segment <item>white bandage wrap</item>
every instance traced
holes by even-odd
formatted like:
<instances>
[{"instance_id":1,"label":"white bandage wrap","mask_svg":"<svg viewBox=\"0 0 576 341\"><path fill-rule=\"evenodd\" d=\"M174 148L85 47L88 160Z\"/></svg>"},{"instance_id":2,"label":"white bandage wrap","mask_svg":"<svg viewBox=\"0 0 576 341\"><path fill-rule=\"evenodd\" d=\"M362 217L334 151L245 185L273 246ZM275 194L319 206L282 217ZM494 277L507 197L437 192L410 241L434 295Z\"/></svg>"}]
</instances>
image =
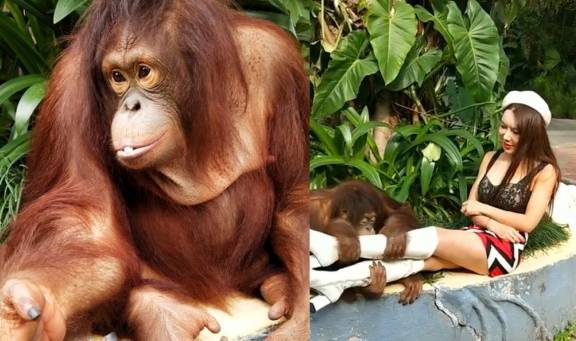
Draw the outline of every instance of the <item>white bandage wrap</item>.
<instances>
[{"instance_id":1,"label":"white bandage wrap","mask_svg":"<svg viewBox=\"0 0 576 341\"><path fill-rule=\"evenodd\" d=\"M310 300L310 313L314 313L331 304L332 303L329 298L323 295L319 295L312 297Z\"/></svg>"},{"instance_id":2,"label":"white bandage wrap","mask_svg":"<svg viewBox=\"0 0 576 341\"><path fill-rule=\"evenodd\" d=\"M360 257L368 259L382 259L385 248L386 248L387 238L386 236L379 234L374 235L365 235L359 236L360 246Z\"/></svg>"},{"instance_id":3,"label":"white bandage wrap","mask_svg":"<svg viewBox=\"0 0 576 341\"><path fill-rule=\"evenodd\" d=\"M370 285L370 267L374 261L363 261L350 266L345 267L336 271L324 271L310 270L310 287L328 298L333 303L337 301L345 289L356 287L364 287ZM424 260L419 260L408 259L389 262L382 262L386 272L386 278L387 282L392 282L407 277L424 269ZM320 310L317 306L315 309Z\"/></svg>"},{"instance_id":4,"label":"white bandage wrap","mask_svg":"<svg viewBox=\"0 0 576 341\"><path fill-rule=\"evenodd\" d=\"M422 259L426 259L432 256L436 250L438 243L438 235L436 227L432 226L423 228L417 229L407 232L407 245L405 254L405 258Z\"/></svg>"},{"instance_id":5,"label":"white bandage wrap","mask_svg":"<svg viewBox=\"0 0 576 341\"><path fill-rule=\"evenodd\" d=\"M310 255L309 257L309 261L310 269L314 269L317 268L322 267L322 265L314 255Z\"/></svg>"},{"instance_id":6,"label":"white bandage wrap","mask_svg":"<svg viewBox=\"0 0 576 341\"><path fill-rule=\"evenodd\" d=\"M316 258L319 263L323 266L328 266L339 260L339 253L338 242L336 238L330 235L317 231L310 229L310 251Z\"/></svg>"},{"instance_id":7,"label":"white bandage wrap","mask_svg":"<svg viewBox=\"0 0 576 341\"><path fill-rule=\"evenodd\" d=\"M393 282L419 272L424 269L424 260L407 259L402 260L386 262L383 262L384 266L386 270L386 278L387 282Z\"/></svg>"},{"instance_id":8,"label":"white bandage wrap","mask_svg":"<svg viewBox=\"0 0 576 341\"><path fill-rule=\"evenodd\" d=\"M406 233L407 237L407 243L405 255L403 258L424 259L428 258L434 254L438 244L438 235L435 227L431 226L428 227L412 230ZM372 259L382 259L387 243L387 236L376 234L378 235L365 235L359 237L361 250L361 258Z\"/></svg>"},{"instance_id":9,"label":"white bandage wrap","mask_svg":"<svg viewBox=\"0 0 576 341\"><path fill-rule=\"evenodd\" d=\"M365 261L342 268L336 271L324 271L310 270L310 287L325 295L332 302L336 302L345 289L353 287L363 287L369 285L370 281L370 273L369 266L373 261Z\"/></svg>"}]
</instances>

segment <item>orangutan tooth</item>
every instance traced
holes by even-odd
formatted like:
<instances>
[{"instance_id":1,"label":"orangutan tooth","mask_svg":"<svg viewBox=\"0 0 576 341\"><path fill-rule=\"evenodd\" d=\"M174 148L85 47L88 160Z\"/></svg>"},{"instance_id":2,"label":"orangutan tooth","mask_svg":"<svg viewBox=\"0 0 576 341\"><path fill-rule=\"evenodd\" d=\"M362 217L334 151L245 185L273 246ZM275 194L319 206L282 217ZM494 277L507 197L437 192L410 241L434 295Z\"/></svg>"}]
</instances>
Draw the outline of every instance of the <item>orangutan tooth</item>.
<instances>
[{"instance_id":1,"label":"orangutan tooth","mask_svg":"<svg viewBox=\"0 0 576 341\"><path fill-rule=\"evenodd\" d=\"M126 153L130 153L133 152L134 149L131 147L127 146L124 148L124 152Z\"/></svg>"}]
</instances>

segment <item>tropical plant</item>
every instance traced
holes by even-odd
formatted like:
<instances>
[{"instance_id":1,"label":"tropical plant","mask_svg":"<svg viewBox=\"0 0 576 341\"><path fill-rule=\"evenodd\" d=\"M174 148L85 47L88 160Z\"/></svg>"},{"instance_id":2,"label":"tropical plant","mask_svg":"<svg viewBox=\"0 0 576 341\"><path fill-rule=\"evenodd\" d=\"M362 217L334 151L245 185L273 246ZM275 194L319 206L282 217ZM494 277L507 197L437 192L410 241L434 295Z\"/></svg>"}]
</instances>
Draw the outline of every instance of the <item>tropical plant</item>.
<instances>
[{"instance_id":1,"label":"tropical plant","mask_svg":"<svg viewBox=\"0 0 576 341\"><path fill-rule=\"evenodd\" d=\"M573 4L560 12L556 12L551 8L529 3L521 12L517 19L506 32L504 42L505 49L509 55L511 63L509 81L510 87L521 89L533 89L540 93L548 102L554 117L559 118L576 118L576 113L574 109L576 105L576 69L574 63L576 56L576 22L575 18L576 10ZM533 27L541 28L535 31Z\"/></svg>"},{"instance_id":2,"label":"tropical plant","mask_svg":"<svg viewBox=\"0 0 576 341\"><path fill-rule=\"evenodd\" d=\"M44 90L50 66L58 52L57 37L61 34L60 26L53 24L52 18L47 13L55 7L53 2L13 1L0 1L0 155L0 231L9 221L18 209L23 178L23 167L22 160L28 149L28 128L31 117L44 95Z\"/></svg>"},{"instance_id":3,"label":"tropical plant","mask_svg":"<svg viewBox=\"0 0 576 341\"><path fill-rule=\"evenodd\" d=\"M338 7L331 7L324 1L320 1L319 23L321 35L320 44L312 45L311 57L313 65L311 78L314 88L311 129L311 187L315 188L333 184L348 177L360 177L368 180L402 202L409 201L420 216L447 219L466 197L468 188L475 176L485 148L493 148L498 142L493 128L496 124L496 101L503 92L509 67L497 26L486 11L474 0L468 0L464 13L455 1L431 0L429 8L401 0L349 1L338 2ZM378 141L373 134L377 129L391 129L395 132L388 141Z\"/></svg>"}]
</instances>

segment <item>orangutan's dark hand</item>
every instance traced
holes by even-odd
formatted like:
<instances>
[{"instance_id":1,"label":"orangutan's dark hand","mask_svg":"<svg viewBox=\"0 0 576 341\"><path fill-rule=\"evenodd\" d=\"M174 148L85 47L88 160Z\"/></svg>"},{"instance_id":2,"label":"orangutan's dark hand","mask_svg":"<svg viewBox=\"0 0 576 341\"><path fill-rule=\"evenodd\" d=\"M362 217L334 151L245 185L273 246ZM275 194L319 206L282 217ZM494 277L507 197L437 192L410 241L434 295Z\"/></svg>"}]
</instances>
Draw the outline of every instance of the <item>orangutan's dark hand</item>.
<instances>
[{"instance_id":1,"label":"orangutan's dark hand","mask_svg":"<svg viewBox=\"0 0 576 341\"><path fill-rule=\"evenodd\" d=\"M401 303L404 305L408 304L412 304L420 295L422 291L423 281L423 277L419 274L415 274L410 276L403 279L399 280L400 283L404 285L404 289L400 295L399 303Z\"/></svg>"},{"instance_id":2,"label":"orangutan's dark hand","mask_svg":"<svg viewBox=\"0 0 576 341\"><path fill-rule=\"evenodd\" d=\"M370 270L370 285L362 289L362 292L365 297L371 299L375 299L381 297L387 284L386 271L382 262L375 261L369 266Z\"/></svg>"},{"instance_id":3,"label":"orangutan's dark hand","mask_svg":"<svg viewBox=\"0 0 576 341\"><path fill-rule=\"evenodd\" d=\"M383 258L388 260L397 259L402 257L405 255L407 240L407 236L405 232L396 236L390 237L387 238L387 242L383 257Z\"/></svg>"},{"instance_id":4,"label":"orangutan's dark hand","mask_svg":"<svg viewBox=\"0 0 576 341\"><path fill-rule=\"evenodd\" d=\"M360 244L358 236L337 236L339 252L339 260L340 264L349 264L358 261L360 257Z\"/></svg>"}]
</instances>

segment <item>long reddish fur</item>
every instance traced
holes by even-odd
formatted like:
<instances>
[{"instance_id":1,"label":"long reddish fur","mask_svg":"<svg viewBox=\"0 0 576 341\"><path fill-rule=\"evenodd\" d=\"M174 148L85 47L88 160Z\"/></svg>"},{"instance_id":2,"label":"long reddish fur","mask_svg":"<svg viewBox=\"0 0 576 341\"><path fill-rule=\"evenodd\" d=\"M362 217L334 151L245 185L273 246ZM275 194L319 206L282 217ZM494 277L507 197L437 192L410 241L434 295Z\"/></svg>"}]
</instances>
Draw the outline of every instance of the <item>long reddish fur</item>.
<instances>
[{"instance_id":1,"label":"long reddish fur","mask_svg":"<svg viewBox=\"0 0 576 341\"><path fill-rule=\"evenodd\" d=\"M119 168L114 161L110 145L109 126L114 108L100 70L104 45L115 38L113 26L127 17L130 26L144 32L165 20L173 5L171 1L96 1L53 71L46 96L34 128L30 153L27 160L28 172L22 209L10 227L10 236L1 253L1 281L20 271L37 271L46 274L46 280L61 289L78 274L78 264L105 257L112 257L120 261L124 269L122 281L124 290L138 284L141 259L167 278L166 283L157 283L158 287L179 292L199 301L225 307L225 295L236 290L254 294L265 277L286 268L295 294L305 292L307 279L307 190L309 89L302 59L292 38L274 25L240 15L215 1L192 1L177 5L180 16L194 19L184 22L179 18L180 40L174 48L193 54L194 59L185 62L197 81L183 76L182 85L191 93L178 92L179 109L186 108L181 114L189 145L194 149L190 157L199 170L209 157L224 155L226 143L235 143L230 121L221 117L230 104L223 81L229 79L245 86L243 70L231 35L234 25L252 25L273 34L286 49L276 54L273 61L277 73L268 105L268 148L270 163L264 168L244 175L216 199L193 207L178 206L160 194L144 173L133 174ZM94 217L105 217L109 225L105 237L95 237L90 225ZM98 301L105 304L120 292L113 291ZM144 26L142 18L157 18ZM207 35L211 39L198 41Z\"/></svg>"}]
</instances>

